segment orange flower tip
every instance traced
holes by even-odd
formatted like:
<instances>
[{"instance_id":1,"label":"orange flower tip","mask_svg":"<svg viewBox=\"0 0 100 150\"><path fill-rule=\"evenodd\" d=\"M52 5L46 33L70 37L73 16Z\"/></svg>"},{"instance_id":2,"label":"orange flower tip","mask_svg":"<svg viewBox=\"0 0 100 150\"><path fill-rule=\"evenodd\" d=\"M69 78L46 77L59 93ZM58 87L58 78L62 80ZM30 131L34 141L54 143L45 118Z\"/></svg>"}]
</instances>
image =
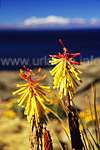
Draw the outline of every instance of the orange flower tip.
<instances>
[{"instance_id":1,"label":"orange flower tip","mask_svg":"<svg viewBox=\"0 0 100 150\"><path fill-rule=\"evenodd\" d=\"M44 79L47 75L45 74L44 76L39 79L40 80Z\"/></svg>"},{"instance_id":2,"label":"orange flower tip","mask_svg":"<svg viewBox=\"0 0 100 150\"><path fill-rule=\"evenodd\" d=\"M64 47L65 47L61 39L59 39L59 41L63 46Z\"/></svg>"},{"instance_id":3,"label":"orange flower tip","mask_svg":"<svg viewBox=\"0 0 100 150\"><path fill-rule=\"evenodd\" d=\"M46 74L41 78L39 79L44 79L47 75Z\"/></svg>"},{"instance_id":4,"label":"orange flower tip","mask_svg":"<svg viewBox=\"0 0 100 150\"><path fill-rule=\"evenodd\" d=\"M36 76L41 70L41 68L39 68L37 74L36 72Z\"/></svg>"},{"instance_id":5,"label":"orange flower tip","mask_svg":"<svg viewBox=\"0 0 100 150\"><path fill-rule=\"evenodd\" d=\"M41 68L39 68L37 72L34 74L33 75L31 70L32 77L33 76L35 76L39 74L41 70Z\"/></svg>"},{"instance_id":6,"label":"orange flower tip","mask_svg":"<svg viewBox=\"0 0 100 150\"><path fill-rule=\"evenodd\" d=\"M29 68L26 68L25 64L23 67L27 72L30 72Z\"/></svg>"},{"instance_id":7,"label":"orange flower tip","mask_svg":"<svg viewBox=\"0 0 100 150\"><path fill-rule=\"evenodd\" d=\"M59 39L59 41L65 49L63 49L67 51L67 49L66 49L64 44L63 43L61 39Z\"/></svg>"},{"instance_id":8,"label":"orange flower tip","mask_svg":"<svg viewBox=\"0 0 100 150\"><path fill-rule=\"evenodd\" d=\"M24 70L20 69L20 73L23 73L23 71Z\"/></svg>"},{"instance_id":9,"label":"orange flower tip","mask_svg":"<svg viewBox=\"0 0 100 150\"><path fill-rule=\"evenodd\" d=\"M48 55L51 57L56 57L58 55Z\"/></svg>"},{"instance_id":10,"label":"orange flower tip","mask_svg":"<svg viewBox=\"0 0 100 150\"><path fill-rule=\"evenodd\" d=\"M26 66L24 64L23 68L26 69Z\"/></svg>"},{"instance_id":11,"label":"orange flower tip","mask_svg":"<svg viewBox=\"0 0 100 150\"><path fill-rule=\"evenodd\" d=\"M52 55L48 55L51 57L52 57Z\"/></svg>"},{"instance_id":12,"label":"orange flower tip","mask_svg":"<svg viewBox=\"0 0 100 150\"><path fill-rule=\"evenodd\" d=\"M23 78L22 73L20 73L19 76L24 79L24 76Z\"/></svg>"}]
</instances>

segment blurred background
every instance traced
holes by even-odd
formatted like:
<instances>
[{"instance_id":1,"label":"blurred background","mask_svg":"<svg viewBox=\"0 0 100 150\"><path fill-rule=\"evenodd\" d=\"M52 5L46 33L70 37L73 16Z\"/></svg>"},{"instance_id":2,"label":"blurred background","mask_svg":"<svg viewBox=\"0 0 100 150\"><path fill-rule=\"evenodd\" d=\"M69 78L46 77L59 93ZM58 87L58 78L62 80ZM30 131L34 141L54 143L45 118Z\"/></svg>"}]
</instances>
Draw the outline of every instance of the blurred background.
<instances>
[{"instance_id":1,"label":"blurred background","mask_svg":"<svg viewBox=\"0 0 100 150\"><path fill-rule=\"evenodd\" d=\"M50 54L58 54L58 52L63 53L63 48L59 41L61 38L66 48L68 48L69 53L81 53L81 55L74 58L78 61L82 61L83 65L77 67L84 73L80 76L83 81L77 91L75 95L74 101L76 105L80 111L84 110L84 101L85 97L89 94L91 98L91 84L96 87L97 95L97 105L100 106L100 96L99 92L100 88L100 30L100 0L72 0L68 1L64 0L17 0L18 1L10 0L1 0L0 3L0 149L25 150L30 148L30 144L28 140L29 134L26 118L23 114L24 109L17 107L17 97L12 96L12 91L16 91L16 84L19 83L20 84L25 83L19 76L19 70L25 65L31 69L32 69L35 74L40 66L42 69L40 74L37 78L44 75L46 72L47 76L40 84L51 86L52 92L46 96L54 100L54 104L56 107L59 114L63 117L64 115L58 105L54 96L54 92L52 88L52 84L53 80L49 72L52 67L49 63L50 58L49 57ZM54 120L52 122L52 126L60 136L61 143L63 143L67 141L64 134L60 129L60 124ZM55 150L58 147L57 140L55 137L54 140ZM56 129L57 125L59 127ZM87 107L88 110L88 104Z\"/></svg>"}]
</instances>

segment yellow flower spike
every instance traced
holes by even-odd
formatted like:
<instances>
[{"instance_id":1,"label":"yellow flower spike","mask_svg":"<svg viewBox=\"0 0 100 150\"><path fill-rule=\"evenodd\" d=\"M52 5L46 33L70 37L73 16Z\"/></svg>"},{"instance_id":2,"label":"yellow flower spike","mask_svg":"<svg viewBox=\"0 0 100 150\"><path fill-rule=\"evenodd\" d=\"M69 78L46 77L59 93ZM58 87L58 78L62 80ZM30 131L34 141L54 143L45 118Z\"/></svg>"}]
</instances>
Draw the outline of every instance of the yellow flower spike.
<instances>
[{"instance_id":1,"label":"yellow flower spike","mask_svg":"<svg viewBox=\"0 0 100 150\"><path fill-rule=\"evenodd\" d=\"M67 54L68 49L66 48L65 47L61 40L59 40L61 44L62 44L64 48L63 47L64 52L63 54L59 53L57 54L59 55L48 55L53 58L51 59L53 60L48 61L52 64L50 65L56 65L50 72L53 77L54 75L54 83L53 81L54 87L53 85L54 90L56 87L57 89L60 88L59 94L61 99L64 97L62 96L67 96L68 93L70 97L71 100L73 98L75 91L75 89L80 85L75 81L77 80L81 82L81 80L78 75L82 73L82 72L73 66L72 64L81 65L83 64L80 62L73 61L72 59L77 56L81 54L79 53L74 54L68 53Z\"/></svg>"},{"instance_id":2,"label":"yellow flower spike","mask_svg":"<svg viewBox=\"0 0 100 150\"><path fill-rule=\"evenodd\" d=\"M32 94L30 92L28 98L27 103L25 109L25 110L24 114L28 116L29 116L30 109L31 101L31 96Z\"/></svg>"},{"instance_id":3,"label":"yellow flower spike","mask_svg":"<svg viewBox=\"0 0 100 150\"><path fill-rule=\"evenodd\" d=\"M24 108L26 105L26 103L28 99L28 96L23 103L22 107Z\"/></svg>"},{"instance_id":4,"label":"yellow flower spike","mask_svg":"<svg viewBox=\"0 0 100 150\"><path fill-rule=\"evenodd\" d=\"M21 85L17 84L17 87L27 87L31 84L29 83Z\"/></svg>"},{"instance_id":5,"label":"yellow flower spike","mask_svg":"<svg viewBox=\"0 0 100 150\"><path fill-rule=\"evenodd\" d=\"M13 91L13 95L15 95L26 88L27 87L24 87L14 92Z\"/></svg>"},{"instance_id":6,"label":"yellow flower spike","mask_svg":"<svg viewBox=\"0 0 100 150\"><path fill-rule=\"evenodd\" d=\"M27 82L29 83L21 85L17 84L17 87L20 87L20 89L14 92L13 91L13 95L17 94L22 96L18 99L19 106L25 107L25 111L24 114L27 115L28 122L32 125L37 127L41 125L42 123L43 125L44 120L43 115L43 111L44 113L47 107L44 105L44 101L48 103L50 103L50 100L46 98L46 93L44 92L50 92L50 87L44 86L40 86L40 85L35 82L37 82L44 79L47 76L45 75L39 79L35 80L32 80L32 77L36 76L41 70L41 68L39 68L38 72L36 74L32 74L32 70L27 69L24 65L24 69L27 71L28 75L26 75L22 69L20 71L20 75L25 81L29 81Z\"/></svg>"},{"instance_id":7,"label":"yellow flower spike","mask_svg":"<svg viewBox=\"0 0 100 150\"><path fill-rule=\"evenodd\" d=\"M28 91L29 91L29 86L28 88L17 94L20 95L21 95Z\"/></svg>"},{"instance_id":8,"label":"yellow flower spike","mask_svg":"<svg viewBox=\"0 0 100 150\"><path fill-rule=\"evenodd\" d=\"M22 105L27 97L29 93L29 91L28 91L23 98L18 105L18 106L22 106Z\"/></svg>"},{"instance_id":9,"label":"yellow flower spike","mask_svg":"<svg viewBox=\"0 0 100 150\"><path fill-rule=\"evenodd\" d=\"M17 100L18 103L22 102L21 101L25 96L27 92L26 90L21 97Z\"/></svg>"}]
</instances>

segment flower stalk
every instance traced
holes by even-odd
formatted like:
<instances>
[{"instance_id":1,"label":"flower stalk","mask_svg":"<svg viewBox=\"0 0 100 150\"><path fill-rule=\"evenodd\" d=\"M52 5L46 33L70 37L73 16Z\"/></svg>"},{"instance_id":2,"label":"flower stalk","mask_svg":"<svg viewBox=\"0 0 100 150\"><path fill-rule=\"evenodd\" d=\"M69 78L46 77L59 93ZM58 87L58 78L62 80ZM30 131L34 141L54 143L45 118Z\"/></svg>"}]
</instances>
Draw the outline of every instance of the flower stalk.
<instances>
[{"instance_id":1,"label":"flower stalk","mask_svg":"<svg viewBox=\"0 0 100 150\"><path fill-rule=\"evenodd\" d=\"M77 62L72 59L79 55L80 55L80 53L72 54L73 53L68 53L68 49L66 48L60 38L59 40L63 47L63 49L64 51L62 55L59 51L58 55L50 55L51 58L52 56L52 60L50 60L50 62L52 65L56 65L50 72L52 76L54 76L53 88L55 89L56 88L60 90L59 93L61 101L62 99L63 101L63 97L66 96L66 103L64 103L65 105L66 110L68 110L68 114L69 124L71 138L72 144L72 148L76 150L82 150L83 145L82 142L79 130L78 118L77 117L75 111L73 112L71 108L72 108L72 106L70 102L73 99L75 92L76 89L79 85L76 80L79 80L77 81L82 82L78 75L79 74L83 73L74 66L72 64L78 65L82 65L82 62ZM80 147L78 146L79 144L80 146ZM77 136L77 141L76 139Z\"/></svg>"},{"instance_id":2,"label":"flower stalk","mask_svg":"<svg viewBox=\"0 0 100 150\"><path fill-rule=\"evenodd\" d=\"M47 108L44 103L44 102L48 102L46 103L50 104L50 100L48 99L47 99L45 91L46 92L50 92L50 87L44 86L40 86L37 82L42 80L47 76L45 75L39 79L34 80L31 78L39 74L41 70L41 68L40 67L38 71L34 75L30 69L23 66L23 67L27 73L26 75L22 69L20 71L20 75L24 80L29 82L23 85L16 84L18 85L16 86L21 88L14 92L13 91L13 95L17 94L21 96L18 98L18 102L20 107L25 107L25 111L24 114L27 115L27 119L30 125L30 138L29 138L31 142L31 149L34 150L39 150L40 147L42 149L42 134L43 124L45 124L46 123L44 118L44 114L45 114Z\"/></svg>"},{"instance_id":3,"label":"flower stalk","mask_svg":"<svg viewBox=\"0 0 100 150\"><path fill-rule=\"evenodd\" d=\"M48 129L47 131L45 127L44 130L45 130L44 133L44 150L53 150L53 146L51 138L50 131Z\"/></svg>"},{"instance_id":4,"label":"flower stalk","mask_svg":"<svg viewBox=\"0 0 100 150\"><path fill-rule=\"evenodd\" d=\"M37 82L43 80L46 76L46 74L42 77L38 79L32 79L40 73L41 69L40 67L37 72L34 75L30 69L23 66L24 70L25 69L26 73L21 69L19 74L21 78L28 82L28 83L21 85L17 84L17 88L18 86L19 88L17 91L13 92L13 95L17 94L21 97L18 98L18 105L21 107L25 107L25 111L24 114L27 115L27 119L30 125L30 135L29 139L31 143L31 149L34 150L42 150L44 147L44 150L53 150L52 139L51 141L50 131L45 129L43 125L47 123L46 122L44 118L44 116L48 110L54 114L60 121L67 136L69 137L67 133L62 119L54 112L45 106L45 102L49 104L52 102L46 97L46 93L44 92L50 92L50 87L44 86L40 86ZM52 60L50 60L51 65L56 65L50 72L52 76L54 76L53 88L59 90L60 102L63 107L67 115L68 112L68 117L70 132L72 147L73 150L81 150L83 149L83 145L80 134L79 127L77 112L71 103L77 88L79 86L78 82L82 82L78 74L82 74L83 73L74 66L75 65L82 65L82 62L78 62L72 59L81 54L79 53L68 53L68 50L64 45L60 38L59 40L63 47L63 53L62 55L59 51L58 55L50 55L51 58L52 56ZM44 144L43 141L43 135L44 137ZM43 132L43 128L44 130L44 135ZM64 97L66 97L65 101Z\"/></svg>"}]
</instances>

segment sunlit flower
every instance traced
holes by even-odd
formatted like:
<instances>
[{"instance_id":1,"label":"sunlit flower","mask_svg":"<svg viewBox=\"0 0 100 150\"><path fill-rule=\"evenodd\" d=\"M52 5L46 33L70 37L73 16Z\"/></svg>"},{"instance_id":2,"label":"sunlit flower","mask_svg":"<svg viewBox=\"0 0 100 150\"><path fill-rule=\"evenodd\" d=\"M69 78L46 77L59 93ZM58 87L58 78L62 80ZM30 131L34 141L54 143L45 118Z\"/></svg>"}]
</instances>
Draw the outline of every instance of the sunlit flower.
<instances>
[{"instance_id":1,"label":"sunlit flower","mask_svg":"<svg viewBox=\"0 0 100 150\"><path fill-rule=\"evenodd\" d=\"M76 79L81 82L81 80L78 75L82 73L81 71L80 71L71 64L81 65L82 64L81 62L77 62L72 59L81 54L79 53L74 53L76 54L68 53L67 54L68 49L66 48L65 47L61 40L59 40L60 42L63 46L64 53L62 55L59 51L58 55L48 55L53 59L49 61L52 65L56 65L50 72L53 77L54 75L54 80L53 85L54 83L54 89L57 88L57 89L60 88L60 90L59 94L61 99L64 97L62 96L67 96L69 94L70 99L72 99L75 92L75 90L79 85L76 81Z\"/></svg>"},{"instance_id":2,"label":"sunlit flower","mask_svg":"<svg viewBox=\"0 0 100 150\"><path fill-rule=\"evenodd\" d=\"M81 124L79 127L80 131L84 130L83 129L83 126Z\"/></svg>"},{"instance_id":3,"label":"sunlit flower","mask_svg":"<svg viewBox=\"0 0 100 150\"><path fill-rule=\"evenodd\" d=\"M13 103L12 100L9 100L7 104L7 108L10 109L13 107Z\"/></svg>"},{"instance_id":4,"label":"sunlit flower","mask_svg":"<svg viewBox=\"0 0 100 150\"><path fill-rule=\"evenodd\" d=\"M84 113L84 111L79 113L79 117L85 120L86 123L88 123L92 121L95 121L95 116L93 111L91 115L91 111L90 110L86 110ZM99 119L99 115L97 115L98 120Z\"/></svg>"},{"instance_id":5,"label":"sunlit flower","mask_svg":"<svg viewBox=\"0 0 100 150\"><path fill-rule=\"evenodd\" d=\"M92 119L92 116L85 116L85 122L88 123L92 121L94 121L95 117L94 114Z\"/></svg>"},{"instance_id":6,"label":"sunlit flower","mask_svg":"<svg viewBox=\"0 0 100 150\"><path fill-rule=\"evenodd\" d=\"M14 111L10 110L5 112L5 116L6 116L13 119L14 118L16 117L16 113Z\"/></svg>"},{"instance_id":7,"label":"sunlit flower","mask_svg":"<svg viewBox=\"0 0 100 150\"><path fill-rule=\"evenodd\" d=\"M25 74L21 68L20 72L20 76L26 81L28 81L28 83L23 85L16 84L18 85L16 86L21 88L20 89L12 93L15 94L13 95L17 94L22 96L18 99L19 106L25 107L25 111L24 114L27 115L28 122L33 126L37 126L38 128L38 125L43 124L44 121L43 116L43 112L45 111L46 107L44 104L44 100L45 101L48 103L50 103L50 100L46 98L45 90L46 92L50 92L50 87L45 86L41 86L37 83L35 83L45 78L47 76L45 75L39 79L33 80L32 77L36 76L41 70L41 68L39 68L38 72L34 74L32 74L32 70L27 69L24 65L24 68L28 74L28 75Z\"/></svg>"}]
</instances>

